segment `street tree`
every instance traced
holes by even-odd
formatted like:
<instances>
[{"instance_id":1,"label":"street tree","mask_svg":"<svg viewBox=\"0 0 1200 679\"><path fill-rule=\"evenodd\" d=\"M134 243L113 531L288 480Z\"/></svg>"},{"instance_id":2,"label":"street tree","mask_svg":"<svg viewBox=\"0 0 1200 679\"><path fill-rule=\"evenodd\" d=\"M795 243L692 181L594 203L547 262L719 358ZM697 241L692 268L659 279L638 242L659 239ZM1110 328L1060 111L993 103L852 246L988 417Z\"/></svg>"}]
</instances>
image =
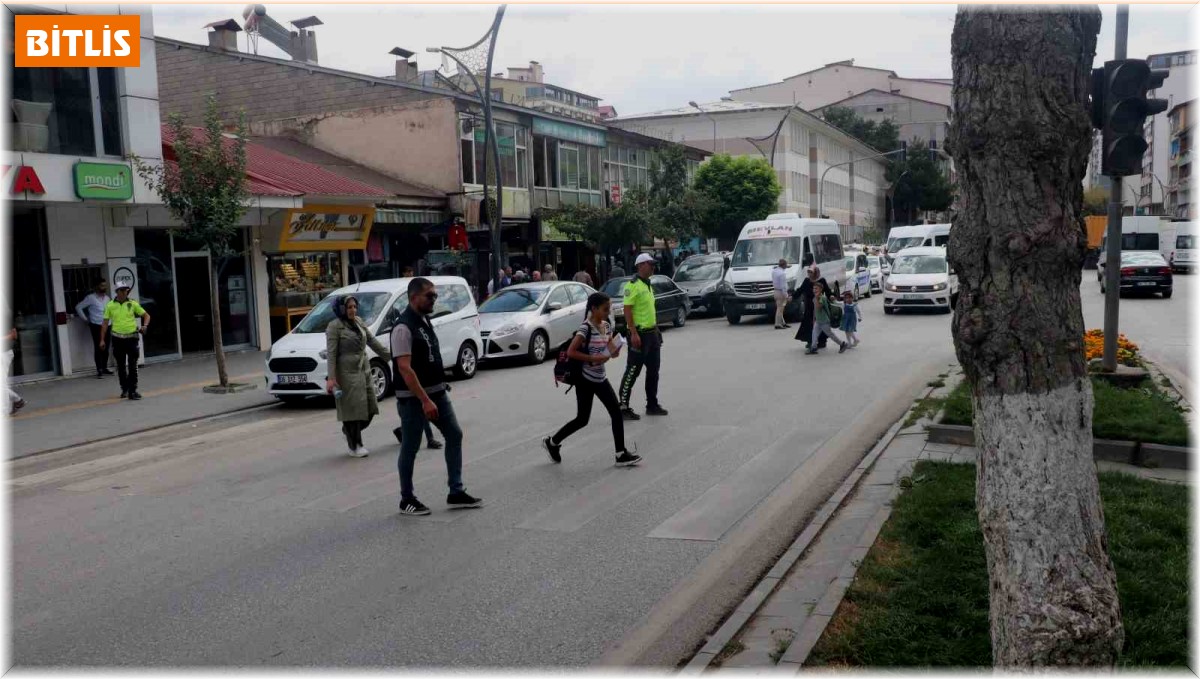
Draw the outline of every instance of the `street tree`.
<instances>
[{"instance_id":1,"label":"street tree","mask_svg":"<svg viewBox=\"0 0 1200 679\"><path fill-rule=\"evenodd\" d=\"M720 154L713 157L697 170L693 189L709 203L702 229L706 235L719 239L723 245L734 242L746 222L762 219L777 209L779 196L782 190L774 170L764 159L745 156L734 158L727 154Z\"/></svg>"},{"instance_id":2,"label":"street tree","mask_svg":"<svg viewBox=\"0 0 1200 679\"><path fill-rule=\"evenodd\" d=\"M833 106L825 109L821 112L822 119L826 122L882 153L892 151L900 148L899 129L890 118L879 121L869 121L858 115L852 108Z\"/></svg>"},{"instance_id":3,"label":"street tree","mask_svg":"<svg viewBox=\"0 0 1200 679\"><path fill-rule=\"evenodd\" d=\"M689 185L687 174L687 160L682 147L677 144L669 144L659 150L648 171L649 185L647 196L652 235L667 240L682 242L690 240L701 234L701 227L712 207L712 201Z\"/></svg>"},{"instance_id":4,"label":"street tree","mask_svg":"<svg viewBox=\"0 0 1200 679\"><path fill-rule=\"evenodd\" d=\"M219 276L230 259L241 254L231 245L238 232L238 222L246 211L249 197L246 182L245 119L239 115L234 134L227 136L224 131L215 93L206 98L202 127L198 129L188 126L181 115L169 116L167 128L171 143L167 156L161 164L151 164L136 156L132 158L138 173L157 194L170 214L183 225L177 231L209 252L210 258L209 280L213 341L219 385L228 389L229 384L223 347L218 285Z\"/></svg>"},{"instance_id":5,"label":"street tree","mask_svg":"<svg viewBox=\"0 0 1200 679\"><path fill-rule=\"evenodd\" d=\"M949 210L953 203L954 189L948 178L944 163L931 157L927 142L918 138L909 141L905 160L894 160L887 165L885 178L894 188L892 201L895 213L906 223L914 223L919 220L921 212L927 211L938 212Z\"/></svg>"},{"instance_id":6,"label":"street tree","mask_svg":"<svg viewBox=\"0 0 1200 679\"><path fill-rule=\"evenodd\" d=\"M1082 218L1082 181L1092 139L1087 92L1101 18L1096 6L1071 6L1042 11L1015 11L997 7L961 5L952 34L953 106L951 149L959 174L960 203L948 250L961 285L952 327L956 352L972 390L975 435L981 451L977 472L976 504L985 543L990 583L990 622L994 665L1006 668L1045 666L1113 666L1124 638L1092 452L1092 392L1084 359L1080 283L1087 238Z\"/></svg>"},{"instance_id":7,"label":"street tree","mask_svg":"<svg viewBox=\"0 0 1200 679\"><path fill-rule=\"evenodd\" d=\"M587 205L569 205L553 210L542 211L541 216L552 227L572 238L588 244L606 256L618 255L631 245L642 243L653 238L651 213L646 192L636 188L628 191L618 205L603 207Z\"/></svg>"}]
</instances>

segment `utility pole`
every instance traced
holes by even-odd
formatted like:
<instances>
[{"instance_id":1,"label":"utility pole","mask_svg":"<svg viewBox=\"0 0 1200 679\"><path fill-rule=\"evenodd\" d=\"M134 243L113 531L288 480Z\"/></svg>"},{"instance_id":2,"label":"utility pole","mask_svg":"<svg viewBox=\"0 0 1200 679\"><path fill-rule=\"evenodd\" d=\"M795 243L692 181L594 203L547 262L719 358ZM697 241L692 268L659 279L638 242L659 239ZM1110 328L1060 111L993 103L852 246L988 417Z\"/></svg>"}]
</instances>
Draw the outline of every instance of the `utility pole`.
<instances>
[{"instance_id":1,"label":"utility pole","mask_svg":"<svg viewBox=\"0 0 1200 679\"><path fill-rule=\"evenodd\" d=\"M1112 184L1108 209L1106 240L1105 283L1106 288L1104 322L1104 341L1102 363L1103 371L1116 372L1119 327L1120 255L1121 251L1122 231L1123 176L1116 175L1110 177ZM1114 60L1125 60L1127 53L1128 15L1129 5L1120 3L1117 7L1115 46Z\"/></svg>"}]
</instances>

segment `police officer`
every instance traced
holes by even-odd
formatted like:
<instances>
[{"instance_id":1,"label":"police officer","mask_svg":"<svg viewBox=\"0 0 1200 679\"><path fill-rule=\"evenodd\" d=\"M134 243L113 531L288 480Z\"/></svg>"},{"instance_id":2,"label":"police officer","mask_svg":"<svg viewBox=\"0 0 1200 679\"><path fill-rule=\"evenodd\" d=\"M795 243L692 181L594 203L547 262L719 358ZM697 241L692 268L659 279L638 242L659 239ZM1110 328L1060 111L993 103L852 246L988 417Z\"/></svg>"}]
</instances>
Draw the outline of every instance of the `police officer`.
<instances>
[{"instance_id":1,"label":"police officer","mask_svg":"<svg viewBox=\"0 0 1200 679\"><path fill-rule=\"evenodd\" d=\"M127 278L116 281L116 298L108 302L104 310L100 336L100 348L105 349L110 334L112 338L112 348L117 366L117 373L121 388L121 397L139 401L142 397L137 390L138 377L137 364L141 334L145 334L151 320L150 316L137 301L129 298L131 285ZM137 319L141 319L140 327Z\"/></svg>"},{"instance_id":2,"label":"police officer","mask_svg":"<svg viewBox=\"0 0 1200 679\"><path fill-rule=\"evenodd\" d=\"M640 416L630 408L631 391L644 365L647 372L645 384L647 403L646 415L665 416L669 413L659 404L657 396L661 358L662 337L658 328L654 293L650 280L656 261L652 255L644 253L639 255L635 261L636 276L624 287L624 314L630 337L630 350L626 369L620 385L620 399L622 415L625 420L639 420Z\"/></svg>"}]
</instances>

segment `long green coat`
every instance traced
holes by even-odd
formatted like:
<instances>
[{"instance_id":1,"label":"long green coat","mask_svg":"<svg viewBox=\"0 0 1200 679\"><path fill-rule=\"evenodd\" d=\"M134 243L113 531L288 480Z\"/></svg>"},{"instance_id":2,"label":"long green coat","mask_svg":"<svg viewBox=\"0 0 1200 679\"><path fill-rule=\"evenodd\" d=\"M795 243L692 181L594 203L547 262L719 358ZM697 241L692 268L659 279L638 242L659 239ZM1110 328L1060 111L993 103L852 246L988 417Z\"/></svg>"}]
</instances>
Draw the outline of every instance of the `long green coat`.
<instances>
[{"instance_id":1,"label":"long green coat","mask_svg":"<svg viewBox=\"0 0 1200 679\"><path fill-rule=\"evenodd\" d=\"M357 333L342 320L336 318L329 323L326 330L327 348L327 362L329 374L343 391L343 396L336 401L338 421L368 421L380 412L369 373L370 366L365 351L367 344L385 361L390 361L390 351L377 340L360 320L355 319L361 333Z\"/></svg>"}]
</instances>

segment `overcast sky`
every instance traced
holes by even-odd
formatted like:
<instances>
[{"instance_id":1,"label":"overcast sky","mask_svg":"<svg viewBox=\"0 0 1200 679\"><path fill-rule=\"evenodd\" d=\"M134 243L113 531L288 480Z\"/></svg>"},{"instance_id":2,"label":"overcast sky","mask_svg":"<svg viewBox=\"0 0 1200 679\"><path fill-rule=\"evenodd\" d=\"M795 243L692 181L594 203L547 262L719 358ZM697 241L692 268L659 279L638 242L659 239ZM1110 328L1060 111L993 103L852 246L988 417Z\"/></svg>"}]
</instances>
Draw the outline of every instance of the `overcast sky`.
<instances>
[{"instance_id":1,"label":"overcast sky","mask_svg":"<svg viewBox=\"0 0 1200 679\"><path fill-rule=\"evenodd\" d=\"M690 100L713 102L733 89L772 82L833 62L853 58L857 65L890 69L905 77L951 78L950 43L956 5L729 5L723 6L509 5L500 32L493 71L535 60L543 65L546 81L597 96L625 115L685 105ZM395 59L386 52L396 45L419 53L421 69L437 68L441 57L423 52L427 46L465 46L477 40L489 27L496 6L310 4L306 5L268 5L268 14L283 24L315 13L325 24L316 28L321 65L375 75L391 74ZM1133 5L1130 16L1129 57L1195 48L1191 30L1198 16L1194 5ZM204 24L221 19L241 19L242 5L155 5L155 33L188 42L206 43ZM1104 5L1097 64L1113 57L1115 5ZM261 40L260 54L285 58L282 52Z\"/></svg>"}]
</instances>

